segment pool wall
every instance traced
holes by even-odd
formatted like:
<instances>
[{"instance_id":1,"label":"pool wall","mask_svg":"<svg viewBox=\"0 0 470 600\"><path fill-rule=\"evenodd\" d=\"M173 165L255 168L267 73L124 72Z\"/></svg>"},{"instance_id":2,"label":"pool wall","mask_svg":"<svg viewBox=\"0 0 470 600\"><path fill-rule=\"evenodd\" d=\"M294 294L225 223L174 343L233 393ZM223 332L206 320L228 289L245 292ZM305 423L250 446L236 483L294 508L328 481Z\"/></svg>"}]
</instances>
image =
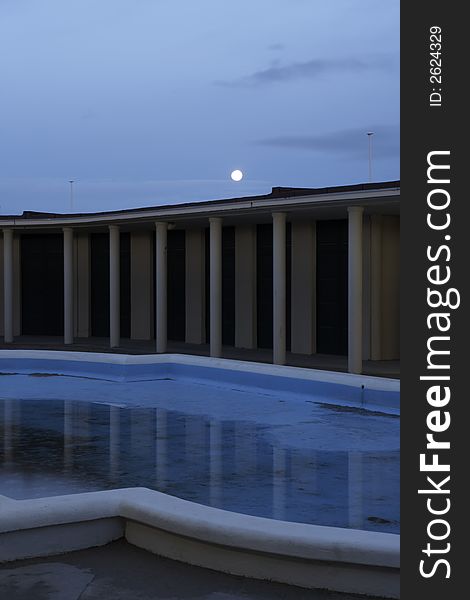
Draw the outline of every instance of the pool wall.
<instances>
[{"instance_id":1,"label":"pool wall","mask_svg":"<svg viewBox=\"0 0 470 600\"><path fill-rule=\"evenodd\" d=\"M273 520L208 507L144 488L130 488L25 500L14 500L0 495L0 562L49 555L102 545L124 536L130 543L165 557L228 573L300 586L391 598L399 598L399 535ZM65 352L14 350L0 352L0 373L47 373L123 381L156 380L167 377L241 388L270 390L279 395L320 395L324 401L351 403L367 408L399 412L399 385L397 381L371 377L182 355L134 356Z\"/></svg>"},{"instance_id":2,"label":"pool wall","mask_svg":"<svg viewBox=\"0 0 470 600\"><path fill-rule=\"evenodd\" d=\"M372 409L384 409L390 412L399 412L399 381L391 379L301 368L177 354L153 355L125 355L78 352L10 350L0 350L0 373L30 374L35 372L112 380L126 382L163 379L167 378L226 386L275 392L278 397L286 397L294 395L307 396L322 396L322 401L329 402L333 396L335 403L345 403Z\"/></svg>"}]
</instances>

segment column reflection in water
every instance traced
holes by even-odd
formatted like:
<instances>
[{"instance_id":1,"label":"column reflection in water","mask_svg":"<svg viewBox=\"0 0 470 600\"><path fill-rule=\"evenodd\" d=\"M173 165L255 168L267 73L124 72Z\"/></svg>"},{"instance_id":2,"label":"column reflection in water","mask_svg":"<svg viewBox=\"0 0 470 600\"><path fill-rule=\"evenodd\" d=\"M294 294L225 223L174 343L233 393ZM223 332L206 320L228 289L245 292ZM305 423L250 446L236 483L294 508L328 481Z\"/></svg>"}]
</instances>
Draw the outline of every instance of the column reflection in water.
<instances>
[{"instance_id":1,"label":"column reflection in water","mask_svg":"<svg viewBox=\"0 0 470 600\"><path fill-rule=\"evenodd\" d=\"M130 446L130 465L132 481L132 485L147 486L148 482L148 475L152 472L155 467L155 448L154 444L155 436L154 419L155 413L154 409L142 408L131 409L130 420L131 425Z\"/></svg>"},{"instance_id":2,"label":"column reflection in water","mask_svg":"<svg viewBox=\"0 0 470 600\"><path fill-rule=\"evenodd\" d=\"M116 406L109 406L109 450L110 478L112 482L118 484L119 479L120 457L120 419L121 415L120 408Z\"/></svg>"},{"instance_id":3,"label":"column reflection in water","mask_svg":"<svg viewBox=\"0 0 470 600\"><path fill-rule=\"evenodd\" d=\"M215 506L220 507L222 496L221 492L222 476L222 468L223 464L222 455L222 423L211 419L210 426L209 463L210 485L210 496L209 501L211 506Z\"/></svg>"},{"instance_id":4,"label":"column reflection in water","mask_svg":"<svg viewBox=\"0 0 470 600\"><path fill-rule=\"evenodd\" d=\"M308 488L312 493L316 493L319 487L318 480L318 465L319 461L318 452L312 449L309 454L308 470L307 477L307 482Z\"/></svg>"},{"instance_id":5,"label":"column reflection in water","mask_svg":"<svg viewBox=\"0 0 470 600\"><path fill-rule=\"evenodd\" d=\"M234 425L235 445L235 468L238 475L247 476L255 475L256 471L257 443L257 433L255 424L240 421L236 421Z\"/></svg>"},{"instance_id":6,"label":"column reflection in water","mask_svg":"<svg viewBox=\"0 0 470 600\"><path fill-rule=\"evenodd\" d=\"M11 399L4 399L4 424L3 428L4 452L4 461L6 465L7 465L13 461L13 450L12 437L14 418L14 401Z\"/></svg>"},{"instance_id":7,"label":"column reflection in water","mask_svg":"<svg viewBox=\"0 0 470 600\"><path fill-rule=\"evenodd\" d=\"M185 457L184 461L186 477L189 481L188 482L195 499L201 502L202 498L198 495L201 491L201 485L204 481L205 477L205 452L206 448L205 437L206 432L204 419L198 415L187 415L185 418Z\"/></svg>"},{"instance_id":8,"label":"column reflection in water","mask_svg":"<svg viewBox=\"0 0 470 600\"><path fill-rule=\"evenodd\" d=\"M158 407L156 410L156 468L156 483L157 487L160 491L164 491L168 485L167 476L168 447L167 426L168 415L166 410Z\"/></svg>"},{"instance_id":9,"label":"column reflection in water","mask_svg":"<svg viewBox=\"0 0 470 600\"><path fill-rule=\"evenodd\" d=\"M361 452L353 451L348 452L348 502L349 524L349 528L363 529L363 515L363 456Z\"/></svg>"},{"instance_id":10,"label":"column reflection in water","mask_svg":"<svg viewBox=\"0 0 470 600\"><path fill-rule=\"evenodd\" d=\"M90 404L81 402L77 404L79 416L78 425L77 430L78 428L79 445L87 445L90 435L90 424L89 420L90 414Z\"/></svg>"},{"instance_id":11,"label":"column reflection in water","mask_svg":"<svg viewBox=\"0 0 470 600\"><path fill-rule=\"evenodd\" d=\"M63 452L64 471L68 471L72 468L73 462L73 402L69 400L65 400L63 406L63 423L64 429L63 442L64 454Z\"/></svg>"},{"instance_id":12,"label":"column reflection in water","mask_svg":"<svg viewBox=\"0 0 470 600\"><path fill-rule=\"evenodd\" d=\"M319 490L319 475L318 471L321 461L317 450L309 450L308 453L301 453L298 451L291 452L290 455L289 469L290 479L295 485L297 489L309 490L310 494L316 494Z\"/></svg>"},{"instance_id":13,"label":"column reflection in water","mask_svg":"<svg viewBox=\"0 0 470 600\"><path fill-rule=\"evenodd\" d=\"M273 451L272 488L273 496L272 503L273 501L272 515L274 519L281 520L285 520L286 492L286 449L274 446Z\"/></svg>"}]
</instances>

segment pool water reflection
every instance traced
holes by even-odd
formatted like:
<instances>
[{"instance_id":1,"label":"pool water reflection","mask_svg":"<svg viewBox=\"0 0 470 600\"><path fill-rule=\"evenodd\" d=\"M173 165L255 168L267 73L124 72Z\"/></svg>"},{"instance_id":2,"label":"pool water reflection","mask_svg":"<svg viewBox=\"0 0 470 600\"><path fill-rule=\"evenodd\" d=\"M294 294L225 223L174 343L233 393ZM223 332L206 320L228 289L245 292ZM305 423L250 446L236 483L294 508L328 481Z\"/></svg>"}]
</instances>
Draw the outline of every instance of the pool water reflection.
<instances>
[{"instance_id":1,"label":"pool water reflection","mask_svg":"<svg viewBox=\"0 0 470 600\"><path fill-rule=\"evenodd\" d=\"M297 436L295 428L290 442L286 432L289 426L250 421L213 418L209 415L189 414L165 408L131 407L70 400L9 400L0 401L0 493L17 499L126 487L143 486L204 504L242 513L298 522L399 533L399 451L394 449L335 449L335 439L330 450L316 444L317 428L323 426L317 418L308 425L309 437ZM383 415L381 427L398 428L397 417ZM355 419L369 419L372 427L378 416L361 415ZM333 414L328 418L349 419L349 414ZM284 435L275 435L280 427Z\"/></svg>"}]
</instances>

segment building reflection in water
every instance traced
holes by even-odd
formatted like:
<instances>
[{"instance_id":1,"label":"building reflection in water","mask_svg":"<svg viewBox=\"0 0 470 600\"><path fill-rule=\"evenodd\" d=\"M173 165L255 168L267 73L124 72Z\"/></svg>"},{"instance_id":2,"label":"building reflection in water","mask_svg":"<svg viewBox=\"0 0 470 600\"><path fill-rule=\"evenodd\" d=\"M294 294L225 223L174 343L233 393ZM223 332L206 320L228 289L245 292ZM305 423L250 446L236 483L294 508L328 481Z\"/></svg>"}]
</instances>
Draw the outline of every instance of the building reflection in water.
<instances>
[{"instance_id":1,"label":"building reflection in water","mask_svg":"<svg viewBox=\"0 0 470 600\"><path fill-rule=\"evenodd\" d=\"M41 491L61 477L73 483L73 492L139 486L148 487L196 502L239 512L280 519L354 528L366 528L384 531L397 531L399 519L399 451L369 452L317 449L314 438L286 439L286 429L240 420L221 420L202 414L187 414L163 408L134 408L70 401L23 401L21 416L17 400L3 400L0 405L0 491L3 476L12 485L14 475L43 477ZM67 488L64 481L61 491Z\"/></svg>"},{"instance_id":2,"label":"building reflection in water","mask_svg":"<svg viewBox=\"0 0 470 600\"><path fill-rule=\"evenodd\" d=\"M119 478L120 460L120 440L121 418L121 409L116 406L109 406L109 456L110 480L113 482L117 482Z\"/></svg>"},{"instance_id":3,"label":"building reflection in water","mask_svg":"<svg viewBox=\"0 0 470 600\"><path fill-rule=\"evenodd\" d=\"M209 427L210 442L209 443L209 467L210 487L209 502L211 506L221 507L222 501L222 471L223 467L222 430L222 422L211 419Z\"/></svg>"},{"instance_id":4,"label":"building reflection in water","mask_svg":"<svg viewBox=\"0 0 470 600\"><path fill-rule=\"evenodd\" d=\"M206 489L207 470L208 432L207 421L202 415L186 415L184 418L184 454L181 458L183 467L182 478L186 481L189 492L187 498L207 502L206 496L201 500L201 495Z\"/></svg>"},{"instance_id":5,"label":"building reflection in water","mask_svg":"<svg viewBox=\"0 0 470 600\"><path fill-rule=\"evenodd\" d=\"M90 411L97 406L90 403L83 402L79 402L76 404L79 415L76 428L78 437L81 445L86 444L90 436Z\"/></svg>"},{"instance_id":6,"label":"building reflection in water","mask_svg":"<svg viewBox=\"0 0 470 600\"><path fill-rule=\"evenodd\" d=\"M274 519L283 520L285 519L286 496L286 450L280 447L274 446L273 451L272 480L272 490L273 494L272 503L273 508L272 515Z\"/></svg>"},{"instance_id":7,"label":"building reflection in water","mask_svg":"<svg viewBox=\"0 0 470 600\"><path fill-rule=\"evenodd\" d=\"M363 456L361 452L353 451L348 452L348 499L349 527L360 529L363 527L364 516L363 511Z\"/></svg>"},{"instance_id":8,"label":"building reflection in water","mask_svg":"<svg viewBox=\"0 0 470 600\"><path fill-rule=\"evenodd\" d=\"M13 462L13 445L12 441L14 417L14 400L10 399L5 399L3 402L3 451L5 464L8 465Z\"/></svg>"},{"instance_id":9,"label":"building reflection in water","mask_svg":"<svg viewBox=\"0 0 470 600\"><path fill-rule=\"evenodd\" d=\"M233 423L234 431L234 443L235 465L235 470L240 477L253 475L256 471L257 461L257 436L256 425L249 422L237 421Z\"/></svg>"},{"instance_id":10,"label":"building reflection in water","mask_svg":"<svg viewBox=\"0 0 470 600\"><path fill-rule=\"evenodd\" d=\"M168 457L168 417L168 411L158 407L155 411L155 418L156 459L156 467L155 471L156 477L156 487L161 491L165 491L168 485L167 477L168 477L167 469Z\"/></svg>"},{"instance_id":11,"label":"building reflection in water","mask_svg":"<svg viewBox=\"0 0 470 600\"><path fill-rule=\"evenodd\" d=\"M74 425L73 414L74 403L69 400L65 400L63 406L64 413L63 417L64 437L63 441L64 455L63 457L64 471L67 472L71 470L73 463L73 449L74 445L73 428Z\"/></svg>"}]
</instances>

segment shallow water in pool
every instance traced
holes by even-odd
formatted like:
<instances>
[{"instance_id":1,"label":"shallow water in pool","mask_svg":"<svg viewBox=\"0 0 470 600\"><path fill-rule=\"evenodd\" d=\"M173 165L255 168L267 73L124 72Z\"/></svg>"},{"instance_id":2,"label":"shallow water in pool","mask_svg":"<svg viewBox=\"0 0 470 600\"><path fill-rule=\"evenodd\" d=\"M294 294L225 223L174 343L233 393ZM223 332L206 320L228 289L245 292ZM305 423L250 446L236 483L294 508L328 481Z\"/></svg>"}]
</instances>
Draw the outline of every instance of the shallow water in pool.
<instances>
[{"instance_id":1,"label":"shallow water in pool","mask_svg":"<svg viewBox=\"0 0 470 600\"><path fill-rule=\"evenodd\" d=\"M399 533L399 417L331 404L331 399L277 398L275 393L248 392L217 384L203 385L188 381L165 380L125 383L70 377L38 377L14 375L2 377L0 395L0 493L17 499L135 486L147 487L200 503L244 513L285 520Z\"/></svg>"}]
</instances>

